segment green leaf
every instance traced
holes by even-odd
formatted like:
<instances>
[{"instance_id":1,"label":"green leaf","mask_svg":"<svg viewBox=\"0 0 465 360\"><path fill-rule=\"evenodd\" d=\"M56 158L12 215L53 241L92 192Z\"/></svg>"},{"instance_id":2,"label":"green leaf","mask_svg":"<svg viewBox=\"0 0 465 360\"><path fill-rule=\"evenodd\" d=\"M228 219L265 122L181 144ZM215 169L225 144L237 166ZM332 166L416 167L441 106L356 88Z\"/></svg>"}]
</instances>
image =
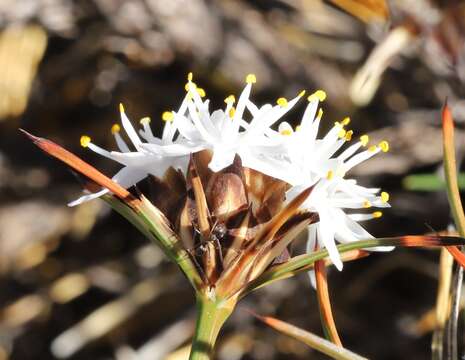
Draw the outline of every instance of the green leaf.
<instances>
[{"instance_id":1,"label":"green leaf","mask_svg":"<svg viewBox=\"0 0 465 360\"><path fill-rule=\"evenodd\" d=\"M278 331L299 341L306 344L312 348L325 354L336 360L366 360L366 358L352 352L342 347L336 345L316 335L295 326L272 317L266 317L253 314L255 316L264 323Z\"/></svg>"},{"instance_id":2,"label":"green leaf","mask_svg":"<svg viewBox=\"0 0 465 360\"><path fill-rule=\"evenodd\" d=\"M445 190L446 188L446 181L433 172L429 174L413 174L408 176L403 179L402 183L404 188L408 190L415 191L424 191L431 192ZM465 189L465 173L458 173L458 187L461 191Z\"/></svg>"}]
</instances>

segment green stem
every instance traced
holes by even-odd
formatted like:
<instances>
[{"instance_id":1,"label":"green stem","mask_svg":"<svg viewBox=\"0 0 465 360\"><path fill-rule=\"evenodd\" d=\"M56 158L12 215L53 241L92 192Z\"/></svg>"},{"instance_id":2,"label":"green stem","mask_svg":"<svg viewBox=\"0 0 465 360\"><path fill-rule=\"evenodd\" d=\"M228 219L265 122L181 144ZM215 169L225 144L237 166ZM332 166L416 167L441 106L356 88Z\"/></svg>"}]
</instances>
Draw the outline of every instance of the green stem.
<instances>
[{"instance_id":1,"label":"green stem","mask_svg":"<svg viewBox=\"0 0 465 360\"><path fill-rule=\"evenodd\" d=\"M210 296L203 294L197 296L197 320L195 332L192 341L192 347L189 360L208 360L212 359L214 346L218 335L221 328L234 309L236 302L235 300L231 301L219 300L210 295Z\"/></svg>"}]
</instances>

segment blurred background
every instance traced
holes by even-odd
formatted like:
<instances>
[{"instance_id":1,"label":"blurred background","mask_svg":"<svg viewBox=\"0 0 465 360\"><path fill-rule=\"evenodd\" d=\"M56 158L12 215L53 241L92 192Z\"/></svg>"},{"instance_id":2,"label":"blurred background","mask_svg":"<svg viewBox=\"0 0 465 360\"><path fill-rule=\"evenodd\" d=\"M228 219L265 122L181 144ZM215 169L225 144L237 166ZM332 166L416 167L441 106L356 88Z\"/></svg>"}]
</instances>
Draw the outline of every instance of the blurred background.
<instances>
[{"instance_id":1,"label":"blurred background","mask_svg":"<svg viewBox=\"0 0 465 360\"><path fill-rule=\"evenodd\" d=\"M81 194L80 184L66 168L44 155L17 131L20 127L58 142L111 176L118 166L78 147L80 135L87 134L103 148L116 148L109 128L120 119L116 106L121 102L135 125L142 116L151 116L153 130L160 132L162 111L180 106L187 73L193 70L195 81L205 89L214 106L222 108L225 96L241 91L246 73L255 73L258 80L251 97L256 103L273 102L280 96L292 97L302 89L323 89L329 94L324 106L327 127L349 115L355 134L368 133L373 141L387 139L392 150L365 163L350 173L366 186L378 186L391 193L392 208L366 227L377 237L443 231L451 220L441 177L441 147L440 108L447 97L458 125L457 142L459 159L464 152L465 136L461 128L465 120L464 69L465 8L461 1L303 0L208 1L204 0L0 0L0 360L57 359L186 359L194 318L194 298L187 282L166 258L123 219L97 200L73 209L65 205ZM437 285L439 251L398 249L391 253L377 254L345 266L343 272L331 271L329 279L335 318L344 346L371 359L429 358ZM244 300L228 322L218 345L217 359L324 359L322 355L257 323L244 308L276 317L322 335L316 298L305 274L263 289ZM288 121L300 121L304 102L289 115ZM295 246L294 253L303 251L302 241Z\"/></svg>"}]
</instances>

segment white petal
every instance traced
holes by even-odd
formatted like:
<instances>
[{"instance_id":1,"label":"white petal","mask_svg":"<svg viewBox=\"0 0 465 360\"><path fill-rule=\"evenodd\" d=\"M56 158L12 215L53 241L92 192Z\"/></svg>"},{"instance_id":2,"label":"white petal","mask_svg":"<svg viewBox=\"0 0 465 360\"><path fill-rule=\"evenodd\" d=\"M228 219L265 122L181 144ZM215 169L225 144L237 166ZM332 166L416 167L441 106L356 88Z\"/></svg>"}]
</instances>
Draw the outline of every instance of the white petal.
<instances>
[{"instance_id":1,"label":"white petal","mask_svg":"<svg viewBox=\"0 0 465 360\"><path fill-rule=\"evenodd\" d=\"M327 250L330 258L336 268L340 271L342 270L343 266L339 252L336 246L334 237L335 233L334 225L333 223L334 219L331 219L331 215L324 210L318 212L318 214L320 219L317 233L318 241L322 243Z\"/></svg>"},{"instance_id":2,"label":"white petal","mask_svg":"<svg viewBox=\"0 0 465 360\"><path fill-rule=\"evenodd\" d=\"M121 117L122 125L131 141L136 148L137 149L142 142L141 141L126 114L123 110L121 113L120 111Z\"/></svg>"}]
</instances>

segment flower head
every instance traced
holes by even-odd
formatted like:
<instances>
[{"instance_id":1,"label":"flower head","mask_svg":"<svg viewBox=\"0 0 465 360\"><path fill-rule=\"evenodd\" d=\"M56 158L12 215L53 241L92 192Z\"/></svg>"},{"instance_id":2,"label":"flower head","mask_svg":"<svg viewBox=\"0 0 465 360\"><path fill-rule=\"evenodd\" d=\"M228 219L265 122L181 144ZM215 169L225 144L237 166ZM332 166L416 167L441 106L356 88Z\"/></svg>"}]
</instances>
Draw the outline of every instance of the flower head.
<instances>
[{"instance_id":1,"label":"flower head","mask_svg":"<svg viewBox=\"0 0 465 360\"><path fill-rule=\"evenodd\" d=\"M370 146L367 134L362 136L350 146L344 146L353 139L353 131L346 128L351 121L348 117L337 123L323 136L318 133L323 114L319 104L326 99L326 93L320 89L307 97L308 103L300 124L295 129L287 122L277 122L304 96L305 91L300 92L294 99L279 98L275 105L265 104L259 107L250 100L252 85L257 81L253 73L246 76L246 84L237 100L232 94L225 99L225 108L213 111L209 110L209 100L205 98L206 93L193 82L193 77L190 73L185 87L186 94L178 110L164 112L162 118L165 123L161 137L156 137L152 132L149 118L143 118L140 122L142 129L138 132L134 129L121 104L121 125L130 141L126 143L120 134L121 127L116 123L111 129L119 151L108 151L96 146L87 135L81 138L81 145L120 163L123 167L112 179L127 189L150 175L160 179L172 167L188 178L191 171L188 164L193 154L204 151L210 154L207 166L212 173L219 173L234 164L235 159L239 158L243 167L287 183L286 197L288 204L307 188L313 188L311 195L300 205L303 210L318 214L319 222L310 225L308 232L308 248L312 250L323 247L327 249L334 264L341 270L342 264L336 246L336 241L343 243L372 237L358 222L379 217L381 212L366 209L374 207L388 207L388 196L377 189L366 188L357 184L355 180L345 177L352 168L378 153L390 149L386 141ZM70 204L74 205L98 197L109 191L104 189L96 193L86 195Z\"/></svg>"}]
</instances>

